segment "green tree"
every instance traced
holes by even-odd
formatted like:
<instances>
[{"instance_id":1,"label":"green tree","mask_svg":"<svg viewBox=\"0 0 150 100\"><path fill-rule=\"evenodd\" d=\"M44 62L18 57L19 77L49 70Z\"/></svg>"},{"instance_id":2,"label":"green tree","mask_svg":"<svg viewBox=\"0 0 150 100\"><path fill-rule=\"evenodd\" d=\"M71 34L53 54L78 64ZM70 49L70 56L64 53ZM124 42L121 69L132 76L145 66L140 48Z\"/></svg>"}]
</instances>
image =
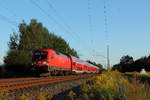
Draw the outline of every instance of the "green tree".
<instances>
[{"instance_id":1,"label":"green tree","mask_svg":"<svg viewBox=\"0 0 150 100\"><path fill-rule=\"evenodd\" d=\"M113 66L112 70L117 70L121 72L130 72L134 71L134 61L132 56L126 55L127 56L122 56L120 60L120 63Z\"/></svg>"},{"instance_id":2,"label":"green tree","mask_svg":"<svg viewBox=\"0 0 150 100\"><path fill-rule=\"evenodd\" d=\"M114 66L113 64L112 70L117 70L121 72L122 71L121 68L122 68L120 64L115 64Z\"/></svg>"},{"instance_id":3,"label":"green tree","mask_svg":"<svg viewBox=\"0 0 150 100\"><path fill-rule=\"evenodd\" d=\"M44 48L48 48L53 49L59 52L64 53L78 57L78 55L76 51L72 48L69 45L62 37L58 36L57 36L53 33L49 32L48 29L43 26L42 23L38 22L34 19L33 18L29 24L26 24L24 20L19 26L19 35L17 35L14 33L10 36L10 40L8 44L9 48L9 50L6 57L5 56L4 60L6 67L6 69L15 72L21 72L19 73L25 72L29 69L31 68L31 64L32 52L38 49Z\"/></svg>"},{"instance_id":4,"label":"green tree","mask_svg":"<svg viewBox=\"0 0 150 100\"><path fill-rule=\"evenodd\" d=\"M132 64L134 61L132 56L126 55L127 56L123 56L120 60L120 64Z\"/></svg>"},{"instance_id":5,"label":"green tree","mask_svg":"<svg viewBox=\"0 0 150 100\"><path fill-rule=\"evenodd\" d=\"M133 58L133 57L126 55L128 56L124 56L120 59L120 63L113 66L112 70L117 70L121 72L129 72L136 71L140 72L143 68L147 71L150 71L150 55L148 56L142 57L134 61Z\"/></svg>"},{"instance_id":6,"label":"green tree","mask_svg":"<svg viewBox=\"0 0 150 100\"><path fill-rule=\"evenodd\" d=\"M134 70L138 71L140 71L144 68L146 71L150 71L150 60L148 55L148 57L144 56L146 57L142 57L136 60L134 64L134 66L137 68Z\"/></svg>"},{"instance_id":7,"label":"green tree","mask_svg":"<svg viewBox=\"0 0 150 100\"><path fill-rule=\"evenodd\" d=\"M10 36L10 40L8 44L9 48L13 50L17 50L18 48L18 46L19 38L17 34L13 32L12 36L11 34Z\"/></svg>"}]
</instances>

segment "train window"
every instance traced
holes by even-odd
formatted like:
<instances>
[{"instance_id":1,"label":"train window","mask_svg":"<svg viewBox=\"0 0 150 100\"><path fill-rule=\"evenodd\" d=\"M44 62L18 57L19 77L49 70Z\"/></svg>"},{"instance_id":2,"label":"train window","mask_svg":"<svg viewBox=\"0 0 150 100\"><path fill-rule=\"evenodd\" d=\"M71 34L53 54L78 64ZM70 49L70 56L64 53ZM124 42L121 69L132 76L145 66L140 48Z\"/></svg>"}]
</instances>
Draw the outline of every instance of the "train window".
<instances>
[{"instance_id":1,"label":"train window","mask_svg":"<svg viewBox=\"0 0 150 100\"><path fill-rule=\"evenodd\" d=\"M77 66L76 69L80 71L82 70L82 67Z\"/></svg>"},{"instance_id":2,"label":"train window","mask_svg":"<svg viewBox=\"0 0 150 100\"><path fill-rule=\"evenodd\" d=\"M64 54L61 53L58 55L68 58L68 56Z\"/></svg>"},{"instance_id":3,"label":"train window","mask_svg":"<svg viewBox=\"0 0 150 100\"><path fill-rule=\"evenodd\" d=\"M55 51L56 54L60 56L62 56L68 58L68 56L57 51Z\"/></svg>"},{"instance_id":4,"label":"train window","mask_svg":"<svg viewBox=\"0 0 150 100\"><path fill-rule=\"evenodd\" d=\"M34 51L33 58L40 60L45 59L46 59L48 54L47 52L39 51L35 52Z\"/></svg>"},{"instance_id":5,"label":"train window","mask_svg":"<svg viewBox=\"0 0 150 100\"><path fill-rule=\"evenodd\" d=\"M75 57L76 61L81 63L84 64L84 61L80 59Z\"/></svg>"}]
</instances>

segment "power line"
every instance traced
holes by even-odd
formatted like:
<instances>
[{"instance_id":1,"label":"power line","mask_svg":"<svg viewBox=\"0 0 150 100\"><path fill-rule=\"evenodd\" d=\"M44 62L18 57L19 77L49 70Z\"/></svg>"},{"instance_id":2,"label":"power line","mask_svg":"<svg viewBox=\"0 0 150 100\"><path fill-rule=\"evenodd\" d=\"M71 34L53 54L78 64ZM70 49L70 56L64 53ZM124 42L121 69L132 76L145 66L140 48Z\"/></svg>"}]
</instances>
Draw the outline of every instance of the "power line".
<instances>
[{"instance_id":1,"label":"power line","mask_svg":"<svg viewBox=\"0 0 150 100\"><path fill-rule=\"evenodd\" d=\"M106 37L105 36L106 40L106 43L108 46L109 42L109 38L108 25L108 17L107 12L108 14L107 9L107 7L106 0L104 0L104 30Z\"/></svg>"},{"instance_id":2,"label":"power line","mask_svg":"<svg viewBox=\"0 0 150 100\"><path fill-rule=\"evenodd\" d=\"M52 3L51 5L51 2L48 0L46 0L47 3L50 9L53 10L53 11L60 20L61 18L62 24L63 22L66 27L67 28L71 31L72 31L72 34L73 32L75 36L76 34L76 38L77 37L79 41L81 41L81 43L82 43L84 42L79 39L81 38L74 32L72 30L68 24L66 22L62 17L57 11L54 7ZM91 0L88 0L88 10L89 24L89 28L91 36L92 39L93 28L92 21L92 12L91 14L92 9ZM106 59L108 57L106 57L102 55L98 54L97 56L100 56ZM93 40L91 40L91 44L93 44ZM83 46L85 46L84 44ZM93 50L94 52L94 49Z\"/></svg>"},{"instance_id":3,"label":"power line","mask_svg":"<svg viewBox=\"0 0 150 100\"><path fill-rule=\"evenodd\" d=\"M9 9L5 6L1 7L3 8L8 11L8 12L12 14L12 16L16 17L18 16L14 13L15 12ZM2 6L2 5L1 4L1 6Z\"/></svg>"},{"instance_id":4,"label":"power line","mask_svg":"<svg viewBox=\"0 0 150 100\"><path fill-rule=\"evenodd\" d=\"M4 20L13 26L18 27L18 24L15 22L11 20L5 16L4 16L0 14L0 18L3 20Z\"/></svg>"},{"instance_id":5,"label":"power line","mask_svg":"<svg viewBox=\"0 0 150 100\"><path fill-rule=\"evenodd\" d=\"M79 35L74 31L72 29L68 23L67 25L67 23L63 18L57 11L49 0L46 0L47 4L48 4L49 8L51 8L56 15L66 27L66 28L72 32L70 33L74 33L72 34L82 43L80 44L84 44L81 46L85 46L86 45L87 46L85 42L83 41L81 41L81 39Z\"/></svg>"},{"instance_id":6,"label":"power line","mask_svg":"<svg viewBox=\"0 0 150 100\"><path fill-rule=\"evenodd\" d=\"M94 50L95 54L93 56L101 57L107 59L107 57L103 55L102 55L98 52Z\"/></svg>"},{"instance_id":7,"label":"power line","mask_svg":"<svg viewBox=\"0 0 150 100\"><path fill-rule=\"evenodd\" d=\"M96 52L95 51L94 47L93 44L94 46L93 41L93 29L92 16L92 0L88 0L88 12L89 26L90 38L91 38L90 43L92 47L93 45L92 50L93 48L92 53ZM94 58L94 55L93 56Z\"/></svg>"},{"instance_id":8,"label":"power line","mask_svg":"<svg viewBox=\"0 0 150 100\"><path fill-rule=\"evenodd\" d=\"M77 39L78 39L77 41L79 40L79 41L81 41L79 44L81 45L84 42L80 40L80 39L75 32L72 32L70 33L71 30L70 26L67 24L66 23L63 19L58 13L57 10L53 6L48 0L46 0L47 1L47 3L49 6L53 10L53 12L55 12L55 14L57 15L57 17L59 17L60 19L62 19L62 21L66 27L66 28L63 26L63 28L67 33L70 33L69 35L73 38L75 39L75 37L71 34L74 33L74 35L76 35ZM47 17L52 19L57 25L62 28L62 27L61 27L62 25L56 21L56 19L53 18L49 13L46 12L40 5L37 4L34 0L30 0L31 3L34 4L36 7L39 8ZM67 29L69 29L69 31ZM83 46L85 46L84 44ZM68 28L66 29L66 28Z\"/></svg>"},{"instance_id":9,"label":"power line","mask_svg":"<svg viewBox=\"0 0 150 100\"><path fill-rule=\"evenodd\" d=\"M50 2L49 0L46 0L49 7L50 8L51 8L56 15L61 21L64 25L65 27L66 25L66 28L76 35L76 36L79 40L80 37L76 34L78 33L72 32L71 26L70 28L70 24L69 26L66 21L64 19L57 11L54 7Z\"/></svg>"},{"instance_id":10,"label":"power line","mask_svg":"<svg viewBox=\"0 0 150 100\"><path fill-rule=\"evenodd\" d=\"M3 21L4 20L13 26L15 26L16 28L17 24L17 23L11 20L7 17L1 14L0 13L0 17ZM5 2L2 0L1 3L0 3L2 8L6 10L14 16L16 17L16 15L13 11L9 9L5 6L1 5Z\"/></svg>"},{"instance_id":11,"label":"power line","mask_svg":"<svg viewBox=\"0 0 150 100\"><path fill-rule=\"evenodd\" d=\"M18 17L16 13L15 13L13 9L9 9L6 5L4 5L4 0L3 1L2 3L0 3L1 8L5 9L6 11L10 13L13 17L21 19L21 18Z\"/></svg>"},{"instance_id":12,"label":"power line","mask_svg":"<svg viewBox=\"0 0 150 100\"><path fill-rule=\"evenodd\" d=\"M68 26L64 20L65 25L67 28L67 29L62 25L59 23L48 13L39 5L33 0L31 0L29 1L33 4L43 12L47 17L52 19L59 27L64 29L66 32L66 33L70 34L68 35L70 36L75 40L78 42L80 41L79 45L81 45L81 43L82 45L83 49L86 44L84 44L83 44L83 43L85 43L84 42L80 40L80 36L78 36L75 32L71 31L73 32L70 32L71 29L69 25ZM50 5L50 2L46 4L49 4L49 7L53 9L53 10L59 17L60 18L62 19L62 17L58 14L56 10L52 5L51 3ZM76 35L77 39L73 36ZM68 32L68 30L69 30L69 31ZM73 33L75 34L72 34Z\"/></svg>"},{"instance_id":13,"label":"power line","mask_svg":"<svg viewBox=\"0 0 150 100\"><path fill-rule=\"evenodd\" d=\"M62 25L58 22L56 22L58 21L54 18L48 13L37 3L33 0L31 0L29 1L33 4L43 12L47 17L51 19L62 29L63 27L63 31L64 29L66 33L70 35L68 36L70 36L74 39L75 39L73 35Z\"/></svg>"},{"instance_id":14,"label":"power line","mask_svg":"<svg viewBox=\"0 0 150 100\"><path fill-rule=\"evenodd\" d=\"M89 31L91 35L91 45L93 45L93 39L92 36L93 38L92 32L93 34L93 29L92 16L92 7L91 0L88 0L88 11L89 23Z\"/></svg>"},{"instance_id":15,"label":"power line","mask_svg":"<svg viewBox=\"0 0 150 100\"><path fill-rule=\"evenodd\" d=\"M89 31L91 35L91 45L95 45L92 43L94 42L93 39L93 29L92 16L92 8L93 10L92 6L93 8L92 4L92 0L88 0L88 11L89 25ZM93 46L92 54L93 53L92 57L93 56L94 57L98 56L96 57L101 57L107 59L107 57L103 55L102 55L95 50ZM95 54L94 55L94 53L95 53Z\"/></svg>"}]
</instances>

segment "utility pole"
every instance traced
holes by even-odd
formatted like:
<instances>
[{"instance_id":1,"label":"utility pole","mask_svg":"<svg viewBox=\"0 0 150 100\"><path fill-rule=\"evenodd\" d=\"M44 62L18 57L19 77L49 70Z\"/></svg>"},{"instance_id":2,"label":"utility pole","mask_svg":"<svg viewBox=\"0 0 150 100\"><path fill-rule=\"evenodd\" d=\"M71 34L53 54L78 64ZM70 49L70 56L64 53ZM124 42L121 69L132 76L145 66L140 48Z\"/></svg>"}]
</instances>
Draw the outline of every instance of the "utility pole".
<instances>
[{"instance_id":1,"label":"utility pole","mask_svg":"<svg viewBox=\"0 0 150 100\"><path fill-rule=\"evenodd\" d=\"M109 45L107 45L107 70L111 69L110 68L110 64L109 53Z\"/></svg>"}]
</instances>

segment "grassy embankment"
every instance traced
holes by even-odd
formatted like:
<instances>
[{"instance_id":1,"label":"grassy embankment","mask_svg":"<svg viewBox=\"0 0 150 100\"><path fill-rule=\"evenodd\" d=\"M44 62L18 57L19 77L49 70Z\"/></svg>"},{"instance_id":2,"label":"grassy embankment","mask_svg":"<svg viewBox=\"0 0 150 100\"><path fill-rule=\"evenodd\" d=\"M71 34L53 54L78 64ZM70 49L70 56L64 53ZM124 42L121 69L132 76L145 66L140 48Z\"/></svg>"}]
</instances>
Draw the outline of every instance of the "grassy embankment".
<instances>
[{"instance_id":1,"label":"grassy embankment","mask_svg":"<svg viewBox=\"0 0 150 100\"><path fill-rule=\"evenodd\" d=\"M114 72L106 72L100 75L95 78L93 83L91 84L86 84L81 87L81 91L82 92L78 93L71 91L70 92L68 95L70 98L70 100L119 100L150 100L150 86L146 81L143 83L142 83L137 79L133 77L132 76L132 80L130 77L130 81L126 78L120 73L116 71L112 71ZM144 77L148 77L149 77L150 80L150 75L142 75L137 73L136 72L136 76L138 74L139 77L143 76L145 80L146 79L148 79ZM132 75L135 73L129 73Z\"/></svg>"}]
</instances>

